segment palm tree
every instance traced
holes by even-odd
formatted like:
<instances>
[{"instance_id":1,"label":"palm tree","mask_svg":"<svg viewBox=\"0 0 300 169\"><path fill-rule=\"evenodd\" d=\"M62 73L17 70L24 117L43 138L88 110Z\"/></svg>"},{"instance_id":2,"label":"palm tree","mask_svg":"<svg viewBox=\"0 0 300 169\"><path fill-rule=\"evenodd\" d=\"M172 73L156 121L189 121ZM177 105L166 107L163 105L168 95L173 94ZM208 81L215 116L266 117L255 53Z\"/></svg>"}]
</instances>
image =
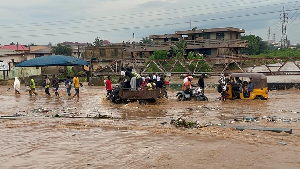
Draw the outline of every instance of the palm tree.
<instances>
[{"instance_id":1,"label":"palm tree","mask_svg":"<svg viewBox=\"0 0 300 169\"><path fill-rule=\"evenodd\" d=\"M147 44L151 44L152 42L152 40L147 37L144 38L143 36L142 40L140 40L142 43Z\"/></svg>"},{"instance_id":2,"label":"palm tree","mask_svg":"<svg viewBox=\"0 0 300 169\"><path fill-rule=\"evenodd\" d=\"M173 46L171 47L171 51L170 51L172 55L172 56L181 57L179 58L184 58L186 51L187 43L183 38L179 40L180 41L175 42L175 46Z\"/></svg>"}]
</instances>

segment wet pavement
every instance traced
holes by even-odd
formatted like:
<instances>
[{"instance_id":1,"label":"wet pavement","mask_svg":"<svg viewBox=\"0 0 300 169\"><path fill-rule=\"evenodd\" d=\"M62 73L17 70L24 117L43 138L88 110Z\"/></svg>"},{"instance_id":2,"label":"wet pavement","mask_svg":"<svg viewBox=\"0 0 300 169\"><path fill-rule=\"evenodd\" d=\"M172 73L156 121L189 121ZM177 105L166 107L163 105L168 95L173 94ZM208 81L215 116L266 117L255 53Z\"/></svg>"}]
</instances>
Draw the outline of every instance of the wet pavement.
<instances>
[{"instance_id":1,"label":"wet pavement","mask_svg":"<svg viewBox=\"0 0 300 169\"><path fill-rule=\"evenodd\" d=\"M80 90L80 100L68 96L63 88L59 89L60 97L52 96L48 97L44 94L43 89L37 89L39 95L30 97L23 89L20 96L15 96L10 86L0 86L0 94L0 132L0 168L193 168L300 168L300 151L299 147L300 135L300 114L299 97L300 91L296 89L270 91L268 100L228 100L224 103L215 99L220 95L215 89L209 89L205 91L209 101L192 101L178 102L175 97L175 90L169 90L169 99L159 99L157 103L141 106L137 102L116 105L105 99L104 87L98 87L85 85ZM240 131L235 129L236 126L285 128L292 128L292 134L266 131L248 130ZM181 118L197 125L192 128L176 127L170 123L172 119Z\"/></svg>"}]
</instances>

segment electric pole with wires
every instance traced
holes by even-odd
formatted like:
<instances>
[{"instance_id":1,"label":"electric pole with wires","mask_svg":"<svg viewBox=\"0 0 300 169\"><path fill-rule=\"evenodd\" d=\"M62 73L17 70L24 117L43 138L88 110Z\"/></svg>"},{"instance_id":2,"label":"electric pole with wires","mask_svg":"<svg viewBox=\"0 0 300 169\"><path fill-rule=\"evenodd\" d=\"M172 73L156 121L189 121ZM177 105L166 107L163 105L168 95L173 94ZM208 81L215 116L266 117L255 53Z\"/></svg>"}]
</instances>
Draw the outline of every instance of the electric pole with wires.
<instances>
[{"instance_id":1,"label":"electric pole with wires","mask_svg":"<svg viewBox=\"0 0 300 169\"><path fill-rule=\"evenodd\" d=\"M283 10L281 14L280 13L280 18L282 26L281 44L281 49L285 49L288 48L287 34L287 30L286 26L288 22L288 15L285 11L283 6Z\"/></svg>"}]
</instances>

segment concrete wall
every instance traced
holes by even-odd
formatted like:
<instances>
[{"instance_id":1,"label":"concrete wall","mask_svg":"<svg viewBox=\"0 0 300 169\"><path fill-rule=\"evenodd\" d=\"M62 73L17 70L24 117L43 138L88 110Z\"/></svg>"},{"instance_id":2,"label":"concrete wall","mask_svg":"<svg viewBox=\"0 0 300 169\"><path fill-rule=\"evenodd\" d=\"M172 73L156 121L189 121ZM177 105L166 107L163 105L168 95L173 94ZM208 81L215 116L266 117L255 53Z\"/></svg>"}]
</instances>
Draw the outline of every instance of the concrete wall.
<instances>
[{"instance_id":1,"label":"concrete wall","mask_svg":"<svg viewBox=\"0 0 300 169\"><path fill-rule=\"evenodd\" d=\"M122 54L124 59L127 58L131 58L131 54L128 50L127 52L126 50L122 52L121 46L103 46L99 47L90 47L86 48L86 58L92 58L93 56L93 54L96 59L122 59Z\"/></svg>"},{"instance_id":2,"label":"concrete wall","mask_svg":"<svg viewBox=\"0 0 300 169\"><path fill-rule=\"evenodd\" d=\"M216 39L216 33L210 33L210 39Z\"/></svg>"},{"instance_id":3,"label":"concrete wall","mask_svg":"<svg viewBox=\"0 0 300 169\"><path fill-rule=\"evenodd\" d=\"M0 56L0 60L2 60L9 63L10 62L12 62L11 58L12 59L14 59L14 62L22 62L22 61L31 59L35 57L35 55L31 54L25 54L23 57L23 54L15 54L17 55L2 56Z\"/></svg>"},{"instance_id":4,"label":"concrete wall","mask_svg":"<svg viewBox=\"0 0 300 169\"><path fill-rule=\"evenodd\" d=\"M49 67L43 67L42 70L43 74L47 75L51 75L60 73L64 72L65 68L64 66L53 66Z\"/></svg>"},{"instance_id":5,"label":"concrete wall","mask_svg":"<svg viewBox=\"0 0 300 169\"><path fill-rule=\"evenodd\" d=\"M9 71L5 71L5 79L13 79L15 77L25 78L26 77L40 75L41 73L41 68L31 67L14 67ZM0 75L0 79L4 79L3 73L1 70Z\"/></svg>"},{"instance_id":6,"label":"concrete wall","mask_svg":"<svg viewBox=\"0 0 300 169\"><path fill-rule=\"evenodd\" d=\"M218 49L211 49L211 56L216 56L218 53Z\"/></svg>"}]
</instances>

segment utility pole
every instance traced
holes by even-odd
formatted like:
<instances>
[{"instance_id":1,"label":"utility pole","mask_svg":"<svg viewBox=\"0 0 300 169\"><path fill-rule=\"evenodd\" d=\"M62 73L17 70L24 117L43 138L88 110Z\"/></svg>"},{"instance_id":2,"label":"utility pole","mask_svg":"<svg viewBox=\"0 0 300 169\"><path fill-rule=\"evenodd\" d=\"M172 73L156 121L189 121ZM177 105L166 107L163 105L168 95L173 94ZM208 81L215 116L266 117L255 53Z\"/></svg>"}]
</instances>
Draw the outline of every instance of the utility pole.
<instances>
[{"instance_id":1,"label":"utility pole","mask_svg":"<svg viewBox=\"0 0 300 169\"><path fill-rule=\"evenodd\" d=\"M80 55L80 45L77 45L77 56L79 59Z\"/></svg>"},{"instance_id":2,"label":"utility pole","mask_svg":"<svg viewBox=\"0 0 300 169\"><path fill-rule=\"evenodd\" d=\"M268 43L270 41L270 37L271 31L269 26L268 33Z\"/></svg>"},{"instance_id":3,"label":"utility pole","mask_svg":"<svg viewBox=\"0 0 300 169\"><path fill-rule=\"evenodd\" d=\"M289 14L285 13L284 7L283 6L283 10L281 14L280 13L280 18L282 25L282 29L281 44L281 49L287 48L288 47L287 40L287 30L286 26L288 22L288 15Z\"/></svg>"}]
</instances>

